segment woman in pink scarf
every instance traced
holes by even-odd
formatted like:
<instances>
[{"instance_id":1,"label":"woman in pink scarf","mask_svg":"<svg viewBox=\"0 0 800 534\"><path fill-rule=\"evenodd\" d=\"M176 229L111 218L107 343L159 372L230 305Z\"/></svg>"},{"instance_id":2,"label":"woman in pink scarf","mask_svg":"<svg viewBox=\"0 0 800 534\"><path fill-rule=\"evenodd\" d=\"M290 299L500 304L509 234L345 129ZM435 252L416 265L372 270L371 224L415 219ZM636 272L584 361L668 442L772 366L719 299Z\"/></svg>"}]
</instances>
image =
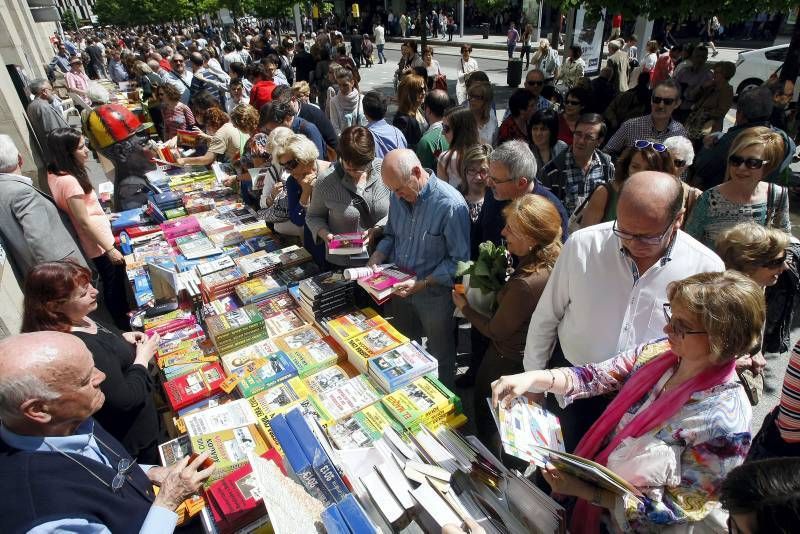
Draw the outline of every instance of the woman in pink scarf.
<instances>
[{"instance_id":1,"label":"woman in pink scarf","mask_svg":"<svg viewBox=\"0 0 800 534\"><path fill-rule=\"evenodd\" d=\"M543 474L554 493L578 497L572 512L570 531L574 533L600 532L602 523L609 531L630 532L662 531L669 526L669 532L690 532L695 529L725 532L727 516L719 504L719 488L727 473L742 462L749 448L751 412L747 396L736 378L735 359L759 346L765 314L763 290L745 276L735 271L703 273L670 284L663 312L667 317L667 339L649 343L604 362L580 367L532 371L502 378L493 384L493 403L504 402L527 392L556 394L567 405L573 400L618 391L617 396L580 442L574 453L606 466L637 488L643 497L615 494L560 471L549 463Z\"/></svg>"}]
</instances>

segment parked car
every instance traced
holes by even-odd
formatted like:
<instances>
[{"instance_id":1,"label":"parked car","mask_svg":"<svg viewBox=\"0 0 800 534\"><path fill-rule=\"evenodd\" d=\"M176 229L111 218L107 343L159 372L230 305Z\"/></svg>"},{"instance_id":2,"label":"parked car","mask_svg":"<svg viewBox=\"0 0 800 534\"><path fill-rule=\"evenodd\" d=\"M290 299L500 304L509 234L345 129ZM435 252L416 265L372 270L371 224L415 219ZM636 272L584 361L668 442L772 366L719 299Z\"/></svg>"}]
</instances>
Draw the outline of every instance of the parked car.
<instances>
[{"instance_id":1,"label":"parked car","mask_svg":"<svg viewBox=\"0 0 800 534\"><path fill-rule=\"evenodd\" d=\"M736 73L731 82L737 96L749 87L758 86L762 84L781 68L786 58L789 48L789 44L783 44L764 48L739 52L736 64ZM800 88L796 83L794 99L796 102Z\"/></svg>"}]
</instances>

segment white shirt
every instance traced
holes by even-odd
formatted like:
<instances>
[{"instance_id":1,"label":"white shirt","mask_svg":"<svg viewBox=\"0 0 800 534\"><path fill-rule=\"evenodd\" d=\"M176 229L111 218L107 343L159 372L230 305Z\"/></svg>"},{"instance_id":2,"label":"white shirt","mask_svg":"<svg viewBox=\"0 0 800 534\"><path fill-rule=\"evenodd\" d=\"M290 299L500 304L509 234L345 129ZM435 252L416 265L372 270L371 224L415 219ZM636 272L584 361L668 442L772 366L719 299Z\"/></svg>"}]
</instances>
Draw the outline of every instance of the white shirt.
<instances>
[{"instance_id":1,"label":"white shirt","mask_svg":"<svg viewBox=\"0 0 800 534\"><path fill-rule=\"evenodd\" d=\"M385 29L380 24L374 28L375 44L378 45L385 45Z\"/></svg>"},{"instance_id":2,"label":"white shirt","mask_svg":"<svg viewBox=\"0 0 800 534\"><path fill-rule=\"evenodd\" d=\"M567 360L575 366L601 362L640 343L661 337L666 323L662 305L667 302L666 289L669 283L702 272L724 272L724 263L716 254L683 231L678 231L670 252L635 280L630 258L621 251L621 240L612 232L613 221L582 229L570 235L564 246L531 319L523 360L525 371L545 368L557 339Z\"/></svg>"}]
</instances>

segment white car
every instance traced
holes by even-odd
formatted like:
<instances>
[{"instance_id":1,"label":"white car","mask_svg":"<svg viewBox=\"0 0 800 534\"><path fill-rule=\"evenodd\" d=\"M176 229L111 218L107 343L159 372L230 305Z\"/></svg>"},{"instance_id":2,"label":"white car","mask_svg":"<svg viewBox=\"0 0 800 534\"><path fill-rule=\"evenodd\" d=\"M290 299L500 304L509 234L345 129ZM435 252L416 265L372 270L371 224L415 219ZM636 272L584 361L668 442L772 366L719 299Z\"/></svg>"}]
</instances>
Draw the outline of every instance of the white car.
<instances>
[{"instance_id":1,"label":"white car","mask_svg":"<svg viewBox=\"0 0 800 534\"><path fill-rule=\"evenodd\" d=\"M747 88L761 85L766 81L777 71L781 68L786 58L789 48L789 43L765 48L739 52L736 64L736 73L730 82L737 96ZM799 88L796 83L794 100L797 100Z\"/></svg>"}]
</instances>

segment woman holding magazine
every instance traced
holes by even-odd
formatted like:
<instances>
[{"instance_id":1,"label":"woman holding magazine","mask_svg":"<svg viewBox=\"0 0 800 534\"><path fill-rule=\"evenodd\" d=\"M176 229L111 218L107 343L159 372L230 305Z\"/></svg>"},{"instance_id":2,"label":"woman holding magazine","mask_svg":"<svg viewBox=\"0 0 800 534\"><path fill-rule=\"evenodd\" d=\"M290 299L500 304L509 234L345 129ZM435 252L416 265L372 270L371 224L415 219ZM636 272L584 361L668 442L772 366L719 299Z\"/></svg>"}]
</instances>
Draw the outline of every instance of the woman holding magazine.
<instances>
[{"instance_id":1,"label":"woman holding magazine","mask_svg":"<svg viewBox=\"0 0 800 534\"><path fill-rule=\"evenodd\" d=\"M326 261L338 267L364 266L369 258L365 250L362 254L347 255L331 254L331 244L337 245L336 235L355 233L369 245L380 237L388 216L390 191L381 179L381 159L375 158L375 145L372 133L364 126L351 126L343 131L339 140L339 160L321 174L317 181L306 215L306 223L316 243L324 243L326 247Z\"/></svg>"},{"instance_id":2,"label":"woman holding magazine","mask_svg":"<svg viewBox=\"0 0 800 534\"><path fill-rule=\"evenodd\" d=\"M504 210L506 224L502 232L507 244L507 249L518 261L517 267L497 296L497 305L491 317L486 316L472 308L464 295L453 291L452 296L455 305L478 331L491 341L477 371L474 394L475 419L478 437L488 445L497 431L485 400L491 395L491 383L504 374L523 372L523 356L526 338L531 316L537 304L561 249L561 219L552 203L541 195L525 195L506 206Z\"/></svg>"},{"instance_id":3,"label":"woman holding magazine","mask_svg":"<svg viewBox=\"0 0 800 534\"><path fill-rule=\"evenodd\" d=\"M759 346L765 315L763 291L753 280L733 270L720 273L701 273L668 285L668 303L663 304L667 339L649 343L598 364L579 367L534 371L501 378L493 384L492 402L496 406L526 392L555 394L564 403L617 391L615 399L580 441L575 453L609 468L636 488L643 496L615 494L548 465L542 472L554 493L578 497L572 512L571 533L600 532L602 522L612 532L648 532L653 531L690 532L695 528L711 532L726 532L726 515L719 505L719 487L727 474L745 459L750 443L751 406L735 373L735 360Z\"/></svg>"}]
</instances>

